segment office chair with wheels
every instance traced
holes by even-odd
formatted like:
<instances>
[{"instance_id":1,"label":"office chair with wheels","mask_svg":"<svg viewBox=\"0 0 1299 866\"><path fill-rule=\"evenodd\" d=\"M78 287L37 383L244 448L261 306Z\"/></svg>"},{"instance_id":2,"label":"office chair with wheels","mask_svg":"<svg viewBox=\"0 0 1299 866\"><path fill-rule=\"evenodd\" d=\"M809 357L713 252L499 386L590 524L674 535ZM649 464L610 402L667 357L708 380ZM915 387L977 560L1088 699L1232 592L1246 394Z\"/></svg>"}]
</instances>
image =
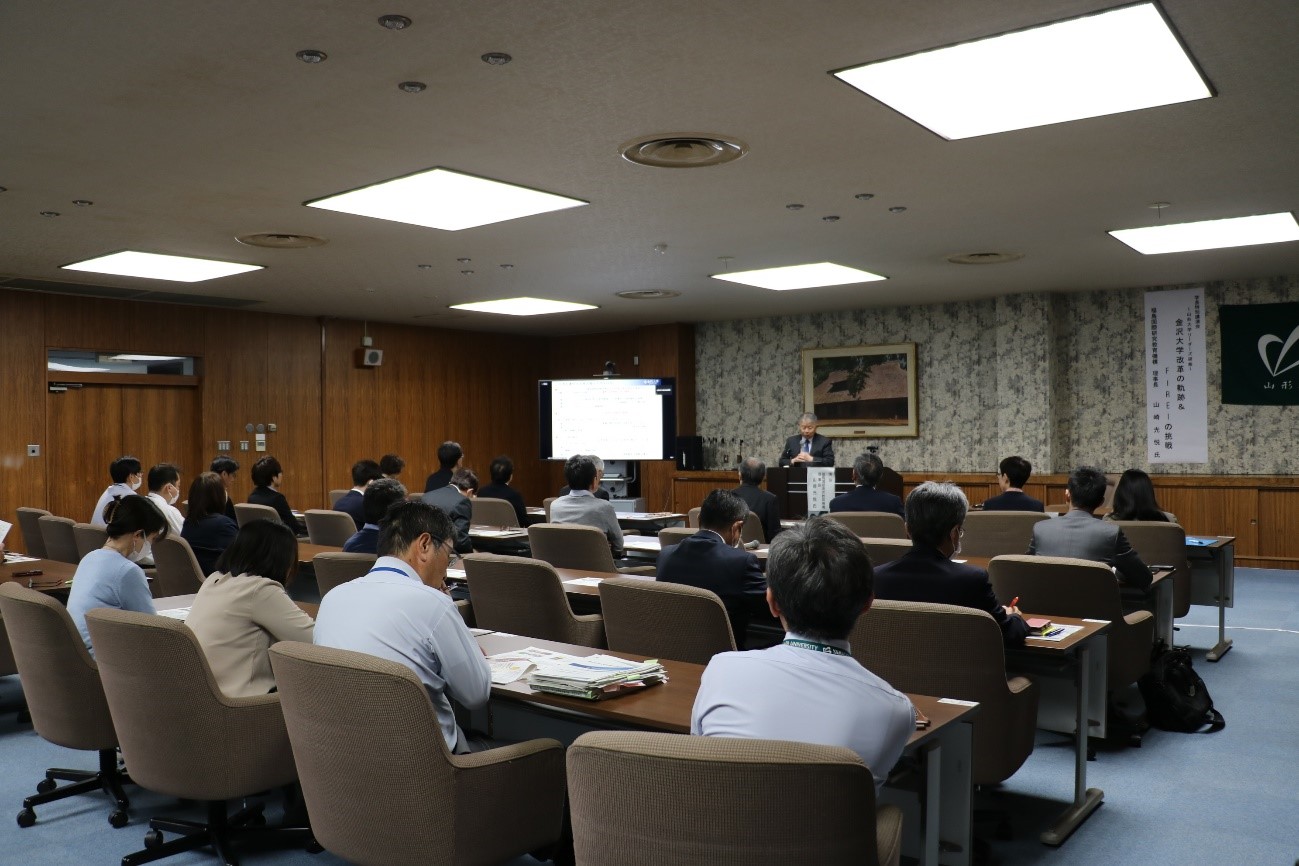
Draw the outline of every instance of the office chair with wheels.
<instances>
[{"instance_id":1,"label":"office chair with wheels","mask_svg":"<svg viewBox=\"0 0 1299 866\"><path fill-rule=\"evenodd\" d=\"M865 537L861 539L866 548L873 567L894 561L912 549L912 543L906 539Z\"/></svg>"},{"instance_id":2,"label":"office chair with wheels","mask_svg":"<svg viewBox=\"0 0 1299 866\"><path fill-rule=\"evenodd\" d=\"M475 497L471 502L471 522L475 525L481 525L497 527L517 528L519 524L517 515L512 504L506 500L488 497Z\"/></svg>"},{"instance_id":3,"label":"office chair with wheels","mask_svg":"<svg viewBox=\"0 0 1299 866\"><path fill-rule=\"evenodd\" d=\"M283 523L278 512L271 506L249 503L236 503L234 506L237 522L241 527L255 519L263 519L279 524ZM295 526L290 528L296 531Z\"/></svg>"},{"instance_id":4,"label":"office chair with wheels","mask_svg":"<svg viewBox=\"0 0 1299 866\"><path fill-rule=\"evenodd\" d=\"M87 523L75 523L73 527L73 536L78 555L78 562L88 554L103 547L107 539L106 527L97 527Z\"/></svg>"},{"instance_id":5,"label":"office chair with wheels","mask_svg":"<svg viewBox=\"0 0 1299 866\"><path fill-rule=\"evenodd\" d=\"M664 863L721 866L783 866L800 863L827 866L896 866L900 859L902 814L895 806L876 806L874 779L857 754L843 747L766 740L699 737L674 734L599 731L581 735L567 750L567 766L575 853L577 866L659 866ZM628 830L628 816L653 816L652 829Z\"/></svg>"},{"instance_id":6,"label":"office chair with wheels","mask_svg":"<svg viewBox=\"0 0 1299 866\"><path fill-rule=\"evenodd\" d=\"M336 506L337 502L347 494L350 490L350 488L346 489L332 489L328 491L329 504L331 509Z\"/></svg>"},{"instance_id":7,"label":"office chair with wheels","mask_svg":"<svg viewBox=\"0 0 1299 866\"><path fill-rule=\"evenodd\" d=\"M75 521L69 518L51 515L45 515L38 518L40 530L47 552L47 558L71 564L79 564L80 558L74 532Z\"/></svg>"},{"instance_id":8,"label":"office chair with wheels","mask_svg":"<svg viewBox=\"0 0 1299 866\"><path fill-rule=\"evenodd\" d=\"M963 553L970 556L987 557L1022 554L1029 549L1033 536L1033 526L1040 521L1051 519L1050 515L1039 512L1001 511L970 511L966 517L961 545Z\"/></svg>"},{"instance_id":9,"label":"office chair with wheels","mask_svg":"<svg viewBox=\"0 0 1299 866\"><path fill-rule=\"evenodd\" d=\"M156 541L152 546L155 565L154 576L150 587L154 598L160 598L197 593L205 577L194 553L187 540L178 535L170 535Z\"/></svg>"},{"instance_id":10,"label":"office chair with wheels","mask_svg":"<svg viewBox=\"0 0 1299 866\"><path fill-rule=\"evenodd\" d=\"M270 845L305 845L311 837L307 827L261 827L263 803L256 803L229 815L226 803L290 785L298 778L277 694L235 698L226 696L217 685L197 638L179 621L165 617L103 607L87 612L87 621L113 723L133 779L143 787L169 796L207 802L207 823L152 817L143 850L122 857L122 866L134 866L210 845L225 863L235 863L234 842L242 840ZM164 842L163 832L181 833L180 837Z\"/></svg>"},{"instance_id":11,"label":"office chair with wheels","mask_svg":"<svg viewBox=\"0 0 1299 866\"><path fill-rule=\"evenodd\" d=\"M90 771L50 768L37 787L37 794L25 799L17 820L20 827L30 827L37 821L35 807L69 797L103 791L116 805L108 819L115 828L129 823L129 801L122 787L132 781L119 767L117 757L118 740L96 665L64 605L44 594L10 582L0 585L0 612L35 730L44 739L62 747L98 752L99 770ZM73 783L59 787L58 780Z\"/></svg>"},{"instance_id":12,"label":"office chair with wheels","mask_svg":"<svg viewBox=\"0 0 1299 866\"><path fill-rule=\"evenodd\" d=\"M304 514L309 543L319 545L342 547L357 530L353 517L343 512L318 509L308 509Z\"/></svg>"},{"instance_id":13,"label":"office chair with wheels","mask_svg":"<svg viewBox=\"0 0 1299 866\"><path fill-rule=\"evenodd\" d=\"M342 584L368 573L377 560L377 555L366 553L326 552L315 555L312 560L320 597L323 598L331 590Z\"/></svg>"},{"instance_id":14,"label":"office chair with wheels","mask_svg":"<svg viewBox=\"0 0 1299 866\"><path fill-rule=\"evenodd\" d=\"M613 559L608 540L604 532L594 527L577 524L563 524L546 523L533 525L528 528L529 545L534 556L549 563L556 568L570 568L599 572L654 573L654 566L635 566L618 568Z\"/></svg>"},{"instance_id":15,"label":"office chair with wheels","mask_svg":"<svg viewBox=\"0 0 1299 866\"><path fill-rule=\"evenodd\" d=\"M689 527L666 527L659 530L658 536L660 543L660 549L672 546L684 539L690 537L695 534L699 530Z\"/></svg>"},{"instance_id":16,"label":"office chair with wheels","mask_svg":"<svg viewBox=\"0 0 1299 866\"><path fill-rule=\"evenodd\" d=\"M712 591L682 584L666 583L634 578L611 578L601 582L599 589L608 649L653 658L664 658L704 665L717 653L736 650L736 646L726 608L719 597Z\"/></svg>"},{"instance_id":17,"label":"office chair with wheels","mask_svg":"<svg viewBox=\"0 0 1299 866\"><path fill-rule=\"evenodd\" d=\"M50 514L48 510L31 507L18 507L16 511L26 553L30 556L41 559L47 558L47 552L40 529L39 518Z\"/></svg>"},{"instance_id":18,"label":"office chair with wheels","mask_svg":"<svg viewBox=\"0 0 1299 866\"><path fill-rule=\"evenodd\" d=\"M450 753L425 687L406 666L369 655L305 643L280 642L269 652L316 842L337 856L367 866L487 866L504 862L555 843L560 836L564 803L564 751L557 740L538 739L461 756Z\"/></svg>"},{"instance_id":19,"label":"office chair with wheels","mask_svg":"<svg viewBox=\"0 0 1299 866\"><path fill-rule=\"evenodd\" d=\"M463 558L476 623L480 627L547 640L598 648L606 647L602 614L575 615L571 608L560 577L551 565L538 559L475 552Z\"/></svg>"}]
</instances>

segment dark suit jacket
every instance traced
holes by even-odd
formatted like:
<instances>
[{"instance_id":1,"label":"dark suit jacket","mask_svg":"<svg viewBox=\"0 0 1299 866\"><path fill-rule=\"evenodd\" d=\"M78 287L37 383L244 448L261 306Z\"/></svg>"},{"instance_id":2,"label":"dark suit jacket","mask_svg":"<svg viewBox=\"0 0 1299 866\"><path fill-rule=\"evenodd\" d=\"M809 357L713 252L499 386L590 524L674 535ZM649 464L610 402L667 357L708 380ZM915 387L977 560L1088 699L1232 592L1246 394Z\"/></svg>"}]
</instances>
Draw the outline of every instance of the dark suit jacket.
<instances>
[{"instance_id":1,"label":"dark suit jacket","mask_svg":"<svg viewBox=\"0 0 1299 866\"><path fill-rule=\"evenodd\" d=\"M254 487L248 498L248 503L269 506L277 511L283 524L299 535L304 535L305 531L301 529L297 520L294 516L285 496L271 487Z\"/></svg>"},{"instance_id":2,"label":"dark suit jacket","mask_svg":"<svg viewBox=\"0 0 1299 866\"><path fill-rule=\"evenodd\" d=\"M818 433L813 436L811 444L811 451L812 461L802 465L809 466L834 466L834 459L833 445L830 439ZM802 435L796 435L788 438L785 447L780 456L778 465L782 467L788 467L792 458L802 451Z\"/></svg>"},{"instance_id":3,"label":"dark suit jacket","mask_svg":"<svg viewBox=\"0 0 1299 866\"><path fill-rule=\"evenodd\" d=\"M181 535L190 545L205 577L215 571L216 561L238 534L238 526L236 522L222 514L211 514L198 521L186 520L183 525Z\"/></svg>"},{"instance_id":4,"label":"dark suit jacket","mask_svg":"<svg viewBox=\"0 0 1299 866\"><path fill-rule=\"evenodd\" d=\"M609 492L602 487L598 487L593 493L596 498L606 501L612 501ZM568 485L564 485L559 491L558 496L566 496L572 491Z\"/></svg>"},{"instance_id":5,"label":"dark suit jacket","mask_svg":"<svg viewBox=\"0 0 1299 866\"><path fill-rule=\"evenodd\" d=\"M830 512L855 511L894 513L905 518L902 500L894 494L861 485L830 500L829 507Z\"/></svg>"},{"instance_id":6,"label":"dark suit jacket","mask_svg":"<svg viewBox=\"0 0 1299 866\"><path fill-rule=\"evenodd\" d=\"M224 514L237 524L237 514L235 510L233 498L227 497Z\"/></svg>"},{"instance_id":7,"label":"dark suit jacket","mask_svg":"<svg viewBox=\"0 0 1299 866\"><path fill-rule=\"evenodd\" d=\"M431 474L430 474L426 480L425 492L430 492L448 485L453 474L453 470L449 469L441 469Z\"/></svg>"},{"instance_id":8,"label":"dark suit jacket","mask_svg":"<svg viewBox=\"0 0 1299 866\"><path fill-rule=\"evenodd\" d=\"M334 505L333 510L345 513L352 517L358 531L365 525L364 515L363 494L352 488Z\"/></svg>"},{"instance_id":9,"label":"dark suit jacket","mask_svg":"<svg viewBox=\"0 0 1299 866\"><path fill-rule=\"evenodd\" d=\"M717 594L725 605L737 646L743 649L750 614L758 600L765 597L766 581L756 556L750 552L726 545L718 534L710 530L701 530L695 534L661 551L657 561L657 580L689 585L709 590Z\"/></svg>"},{"instance_id":10,"label":"dark suit jacket","mask_svg":"<svg viewBox=\"0 0 1299 866\"><path fill-rule=\"evenodd\" d=\"M936 548L914 547L897 560L878 566L874 571L875 597L879 599L936 603L963 606L988 612L998 622L1006 644L1021 644L1029 630L1024 618L1007 614L996 598L986 570L965 564L957 563L944 556Z\"/></svg>"},{"instance_id":11,"label":"dark suit jacket","mask_svg":"<svg viewBox=\"0 0 1299 866\"><path fill-rule=\"evenodd\" d=\"M1020 491L1008 491L985 500L982 505L982 511L1024 511L1045 512L1044 503Z\"/></svg>"},{"instance_id":12,"label":"dark suit jacket","mask_svg":"<svg viewBox=\"0 0 1299 866\"><path fill-rule=\"evenodd\" d=\"M500 485L492 483L480 488L475 494L480 497L501 499L510 502L514 509L520 528L528 525L526 517L526 509L524 501L520 493L508 485Z\"/></svg>"},{"instance_id":13,"label":"dark suit jacket","mask_svg":"<svg viewBox=\"0 0 1299 866\"><path fill-rule=\"evenodd\" d=\"M472 513L472 501L457 488L448 485L423 495L422 500L445 511L451 519L455 530L454 548L457 553L473 553L473 547L469 535Z\"/></svg>"},{"instance_id":14,"label":"dark suit jacket","mask_svg":"<svg viewBox=\"0 0 1299 866\"><path fill-rule=\"evenodd\" d=\"M778 501L775 495L752 484L745 483L731 491L747 504L750 510L757 515L763 526L768 544L781 531L779 507Z\"/></svg>"},{"instance_id":15,"label":"dark suit jacket","mask_svg":"<svg viewBox=\"0 0 1299 866\"><path fill-rule=\"evenodd\" d=\"M360 553L377 553L378 527L364 527L348 539L343 546L343 552Z\"/></svg>"},{"instance_id":16,"label":"dark suit jacket","mask_svg":"<svg viewBox=\"0 0 1299 866\"><path fill-rule=\"evenodd\" d=\"M1112 522L1101 520L1082 510L1072 509L1066 514L1034 524L1033 539L1027 553L1039 555L1078 558L1102 562L1117 569L1123 583L1136 589L1148 589L1152 582L1152 575L1148 567L1132 547L1119 527Z\"/></svg>"}]
</instances>

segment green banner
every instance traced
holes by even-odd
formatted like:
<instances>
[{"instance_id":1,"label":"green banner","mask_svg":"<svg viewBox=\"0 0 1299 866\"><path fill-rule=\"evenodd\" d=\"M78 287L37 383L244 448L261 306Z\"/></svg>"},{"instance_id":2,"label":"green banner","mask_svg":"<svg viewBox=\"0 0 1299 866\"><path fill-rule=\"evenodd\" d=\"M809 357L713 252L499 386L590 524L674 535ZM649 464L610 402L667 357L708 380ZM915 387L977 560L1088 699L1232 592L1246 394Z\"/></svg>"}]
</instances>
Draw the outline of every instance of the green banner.
<instances>
[{"instance_id":1,"label":"green banner","mask_svg":"<svg viewBox=\"0 0 1299 866\"><path fill-rule=\"evenodd\" d=\"M1227 404L1268 405L1299 405L1299 302L1224 306L1219 307L1222 350L1222 403Z\"/></svg>"}]
</instances>

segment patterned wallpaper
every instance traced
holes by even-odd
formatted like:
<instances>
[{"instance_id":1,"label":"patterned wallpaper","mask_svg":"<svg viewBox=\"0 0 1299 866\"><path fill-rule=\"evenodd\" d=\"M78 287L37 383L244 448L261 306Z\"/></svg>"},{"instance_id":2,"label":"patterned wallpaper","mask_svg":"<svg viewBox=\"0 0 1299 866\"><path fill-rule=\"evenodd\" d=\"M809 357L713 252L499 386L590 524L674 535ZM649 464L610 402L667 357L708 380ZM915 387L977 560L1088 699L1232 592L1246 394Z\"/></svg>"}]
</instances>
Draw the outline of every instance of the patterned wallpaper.
<instances>
[{"instance_id":1,"label":"patterned wallpaper","mask_svg":"<svg viewBox=\"0 0 1299 866\"><path fill-rule=\"evenodd\" d=\"M845 466L869 444L878 445L886 464L908 471L991 472L1005 454L1021 453L1041 471L1063 472L1084 461L1115 471L1132 466L1172 474L1299 474L1299 449L1295 448L1295 411L1292 407L1223 405L1219 402L1220 346L1217 309L1220 304L1283 302L1299 298L1299 276L1206 283L1210 463L1147 465L1144 440L1144 289L1057 294L1024 294L959 304L867 309L789 317L702 323L696 326L698 432L706 438L705 459L711 468L733 466L737 455L754 454L773 464L802 409L800 349L901 342L917 342L920 437L909 439L835 439L837 463Z\"/></svg>"}]
</instances>

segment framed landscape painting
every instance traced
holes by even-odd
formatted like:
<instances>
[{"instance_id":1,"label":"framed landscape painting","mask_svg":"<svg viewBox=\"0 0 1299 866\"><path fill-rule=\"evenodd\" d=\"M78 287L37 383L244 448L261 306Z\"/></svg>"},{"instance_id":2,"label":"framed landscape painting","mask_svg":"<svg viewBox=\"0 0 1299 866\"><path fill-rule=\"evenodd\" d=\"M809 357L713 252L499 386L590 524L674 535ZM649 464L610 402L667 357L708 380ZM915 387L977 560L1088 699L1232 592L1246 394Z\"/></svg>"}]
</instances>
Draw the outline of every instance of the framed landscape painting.
<instances>
[{"instance_id":1,"label":"framed landscape painting","mask_svg":"<svg viewBox=\"0 0 1299 866\"><path fill-rule=\"evenodd\" d=\"M818 417L818 432L830 437L918 437L918 410L915 342L895 344L802 350L804 408Z\"/></svg>"}]
</instances>

